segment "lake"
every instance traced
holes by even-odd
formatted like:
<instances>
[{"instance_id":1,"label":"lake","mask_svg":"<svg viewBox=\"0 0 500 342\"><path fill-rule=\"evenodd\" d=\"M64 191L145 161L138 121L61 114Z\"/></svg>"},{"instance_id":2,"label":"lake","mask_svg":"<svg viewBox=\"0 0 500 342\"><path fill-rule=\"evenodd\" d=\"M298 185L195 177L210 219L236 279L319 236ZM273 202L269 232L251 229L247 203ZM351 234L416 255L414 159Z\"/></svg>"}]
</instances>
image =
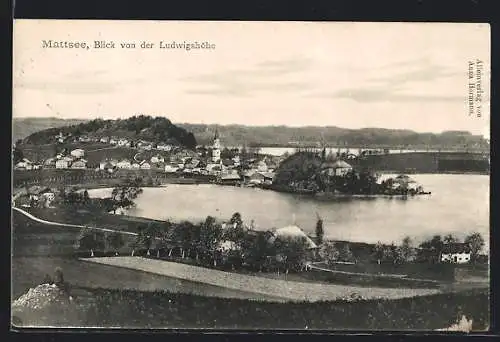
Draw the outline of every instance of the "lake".
<instances>
[{"instance_id":1,"label":"lake","mask_svg":"<svg viewBox=\"0 0 500 342\"><path fill-rule=\"evenodd\" d=\"M324 224L325 236L334 239L374 243L378 241L385 243L400 242L407 234L417 242L436 234L453 234L460 238L472 232L480 232L488 245L489 239L489 175L481 175L415 174L410 176L433 194L405 199L397 198L345 198L326 201L304 196L251 188L226 187L215 185L169 185L158 188L145 188L136 201L137 206L128 211L128 215L157 219L201 221L210 215L220 220L228 220L234 212L240 212L245 222L250 223L253 219L256 229L278 228L295 223L305 231L313 233L318 215L322 217ZM88 191L91 197L109 196L111 189L95 189Z\"/></svg>"}]
</instances>

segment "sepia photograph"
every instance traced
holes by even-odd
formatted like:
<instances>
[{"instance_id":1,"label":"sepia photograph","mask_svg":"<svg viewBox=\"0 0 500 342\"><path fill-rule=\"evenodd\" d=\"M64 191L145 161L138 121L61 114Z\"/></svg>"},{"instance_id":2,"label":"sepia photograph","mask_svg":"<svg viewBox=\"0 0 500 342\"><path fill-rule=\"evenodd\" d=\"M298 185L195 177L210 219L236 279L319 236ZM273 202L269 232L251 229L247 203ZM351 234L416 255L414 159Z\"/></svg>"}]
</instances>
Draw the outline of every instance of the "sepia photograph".
<instances>
[{"instance_id":1,"label":"sepia photograph","mask_svg":"<svg viewBox=\"0 0 500 342\"><path fill-rule=\"evenodd\" d=\"M251 330L484 332L490 330L490 25L478 23L178 21L18 20L13 23L13 68L11 242L11 328L82 328Z\"/></svg>"}]
</instances>

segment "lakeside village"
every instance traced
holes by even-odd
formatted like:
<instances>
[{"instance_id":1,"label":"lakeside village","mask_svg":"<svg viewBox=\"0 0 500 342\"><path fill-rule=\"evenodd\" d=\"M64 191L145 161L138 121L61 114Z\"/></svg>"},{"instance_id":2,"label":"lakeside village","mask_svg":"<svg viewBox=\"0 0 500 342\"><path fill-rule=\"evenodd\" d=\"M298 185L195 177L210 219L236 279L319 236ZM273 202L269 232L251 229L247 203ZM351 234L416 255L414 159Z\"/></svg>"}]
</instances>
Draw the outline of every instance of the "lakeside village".
<instances>
[{"instance_id":1,"label":"lakeside village","mask_svg":"<svg viewBox=\"0 0 500 342\"><path fill-rule=\"evenodd\" d=\"M153 173L162 173L164 177L196 181L198 183L208 183L269 189L296 193L348 195L409 195L428 194L423 187L406 174L380 181L380 176L365 170L358 172L349 162L357 157L348 151L326 154L326 148L318 149L299 149L291 156L287 153L280 156L266 155L259 153L259 148L222 148L219 135L216 129L211 146L198 146L193 150L162 142L134 141L125 138L76 136L59 134L53 140L61 146L79 146L73 149L62 148L53 156L35 162L23 157L16 161L14 169L19 171L60 170L84 170L97 172L92 178L123 175L135 171L136 174ZM96 156L113 155L113 149L128 150L129 158L114 158L105 157L101 160L96 160ZM302 165L297 169L307 167L306 172L286 170L291 167L297 170L295 158ZM385 153L381 150L360 151L360 155ZM314 155L320 162L300 159L303 154L307 156ZM93 150L85 150L85 144L92 144ZM148 176L149 182L145 186L157 185ZM91 163L85 158L92 153Z\"/></svg>"},{"instance_id":2,"label":"lakeside village","mask_svg":"<svg viewBox=\"0 0 500 342\"><path fill-rule=\"evenodd\" d=\"M191 263L207 267L229 267L233 270L249 269L254 271L283 272L295 271L299 273L314 268L329 271L335 270L364 273L375 265L376 273L391 274L398 268L415 277L422 277L433 268L428 265L437 265L479 263L484 264L487 256L480 254L485 242L479 233L472 233L462 242L450 235L443 238L439 234L415 247L410 237L406 237L399 245L370 244L339 241L328 241L324 239L323 220L318 216L315 228L315 235L306 234L303 229L293 224L286 227L257 230L243 222L241 215L236 212L228 222L218 222L211 215L202 223L182 222L178 223L149 220L146 224L140 224L130 237L130 223L126 215L112 215L126 212L126 208L134 207L134 200L142 191L143 182L141 177L123 179L113 190L110 198L89 198L87 188L63 187L56 189L38 185L21 189L15 196L14 205L44 220L51 220L59 212L71 211L72 220L81 220L82 229L77 246L78 251L87 256L118 255L125 249L127 253ZM149 160L122 160L115 163L111 160L103 160L95 171L110 173L126 168L143 170L161 166L166 173L186 173L215 176L218 181L234 180L233 185L242 185L241 166L244 162L247 168L242 175L249 175L247 186L272 185L281 158L260 157L254 152L248 160L236 151L232 151L235 155L230 159L222 156L219 135L215 133L213 144L209 154L204 151L177 151L171 146L158 143L155 147L139 142L102 138L98 141L113 145L139 148L136 157L143 151L157 150L170 153L170 159L160 158L156 154ZM78 148L66 154L62 153L45 161L41 168L72 169L86 167L85 150ZM325 162L324 149L320 166L321 175L341 179L345 185L346 180L353 179L351 165L341 159ZM406 191L414 182L408 176L400 175L394 181L400 188L403 183ZM17 169L29 170L29 161L23 160L15 165ZM428 278L440 277L445 273L440 268ZM86 219L78 212L82 211L89 213ZM113 232L107 232L95 225L103 226ZM63 141L64 137L58 135L57 140ZM85 141L85 137L78 137L79 141ZM420 185L416 192L422 192Z\"/></svg>"}]
</instances>

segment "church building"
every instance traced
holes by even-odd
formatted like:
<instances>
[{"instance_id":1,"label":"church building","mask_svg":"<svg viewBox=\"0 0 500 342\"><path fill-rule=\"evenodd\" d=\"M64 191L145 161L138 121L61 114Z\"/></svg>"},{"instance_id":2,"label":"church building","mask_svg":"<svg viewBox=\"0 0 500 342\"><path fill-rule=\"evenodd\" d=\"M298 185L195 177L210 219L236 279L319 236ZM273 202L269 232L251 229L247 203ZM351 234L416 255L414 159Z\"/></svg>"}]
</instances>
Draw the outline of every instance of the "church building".
<instances>
[{"instance_id":1,"label":"church building","mask_svg":"<svg viewBox=\"0 0 500 342\"><path fill-rule=\"evenodd\" d=\"M218 130L216 129L213 142L212 149L212 161L213 163L217 163L220 162L221 158L221 149L220 140L218 132Z\"/></svg>"}]
</instances>

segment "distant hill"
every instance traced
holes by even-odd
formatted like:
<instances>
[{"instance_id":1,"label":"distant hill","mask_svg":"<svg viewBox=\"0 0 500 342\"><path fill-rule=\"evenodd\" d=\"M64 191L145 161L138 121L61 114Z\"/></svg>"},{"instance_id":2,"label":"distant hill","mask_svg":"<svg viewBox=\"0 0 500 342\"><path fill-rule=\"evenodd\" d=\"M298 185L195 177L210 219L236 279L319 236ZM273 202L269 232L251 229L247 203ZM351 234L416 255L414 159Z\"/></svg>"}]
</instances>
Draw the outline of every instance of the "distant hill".
<instances>
[{"instance_id":1,"label":"distant hill","mask_svg":"<svg viewBox=\"0 0 500 342\"><path fill-rule=\"evenodd\" d=\"M98 119L84 122L68 126L49 128L34 133L23 139L23 143L33 145L51 144L55 142L57 134L70 135L75 137L82 136L95 137L112 136L120 138L128 138L133 140L137 140L141 139L153 142L164 142L192 149L196 147L197 143L194 135L183 128L177 126L165 117L155 117L140 115L125 119L109 120Z\"/></svg>"},{"instance_id":2,"label":"distant hill","mask_svg":"<svg viewBox=\"0 0 500 342\"><path fill-rule=\"evenodd\" d=\"M66 126L73 125L88 121L89 120L77 119L63 119L57 118L51 117L53 118L13 118L12 123L12 142L15 142L20 139L23 139L36 132L50 128L53 128Z\"/></svg>"},{"instance_id":3,"label":"distant hill","mask_svg":"<svg viewBox=\"0 0 500 342\"><path fill-rule=\"evenodd\" d=\"M473 135L469 132L459 131L448 131L440 133L420 133L410 130L375 128L349 129L332 126L326 127L309 126L303 127L271 126L258 127L254 126L230 125L221 126L201 124L190 124L184 123L178 125L192 132L200 144L209 144L213 137L215 130L218 130L223 145L230 146L246 145L251 146L307 146L311 147L323 142L331 146L372 147L376 148L385 147L407 146L416 148L421 147L450 148L481 148L490 149L482 135Z\"/></svg>"},{"instance_id":4,"label":"distant hill","mask_svg":"<svg viewBox=\"0 0 500 342\"><path fill-rule=\"evenodd\" d=\"M169 124L165 126L173 125L193 134L197 143L204 145L211 144L216 128L221 136L221 143L226 146L240 146L244 145L253 146L314 146L322 141L331 146L372 147L374 148L404 146L417 148L421 147L448 148L475 148L490 149L487 142L481 135L473 135L469 132L463 131L447 131L440 133L420 133L409 130L399 130L379 128L348 129L333 126L325 127L310 126L304 127L271 126L215 125L181 123L173 124L166 118ZM45 129L76 125L86 122L86 120L72 119L65 120L56 118L25 118L21 119L13 119L13 141L26 138L32 134ZM124 136L151 136L145 126L146 131L139 134L135 128L129 129L133 124L128 125L126 120L116 120L116 126L107 128L101 127L97 131ZM158 132L158 122L150 121L153 126L148 130ZM173 134L183 135L177 129ZM93 120L99 122L107 122L111 120Z\"/></svg>"}]
</instances>

